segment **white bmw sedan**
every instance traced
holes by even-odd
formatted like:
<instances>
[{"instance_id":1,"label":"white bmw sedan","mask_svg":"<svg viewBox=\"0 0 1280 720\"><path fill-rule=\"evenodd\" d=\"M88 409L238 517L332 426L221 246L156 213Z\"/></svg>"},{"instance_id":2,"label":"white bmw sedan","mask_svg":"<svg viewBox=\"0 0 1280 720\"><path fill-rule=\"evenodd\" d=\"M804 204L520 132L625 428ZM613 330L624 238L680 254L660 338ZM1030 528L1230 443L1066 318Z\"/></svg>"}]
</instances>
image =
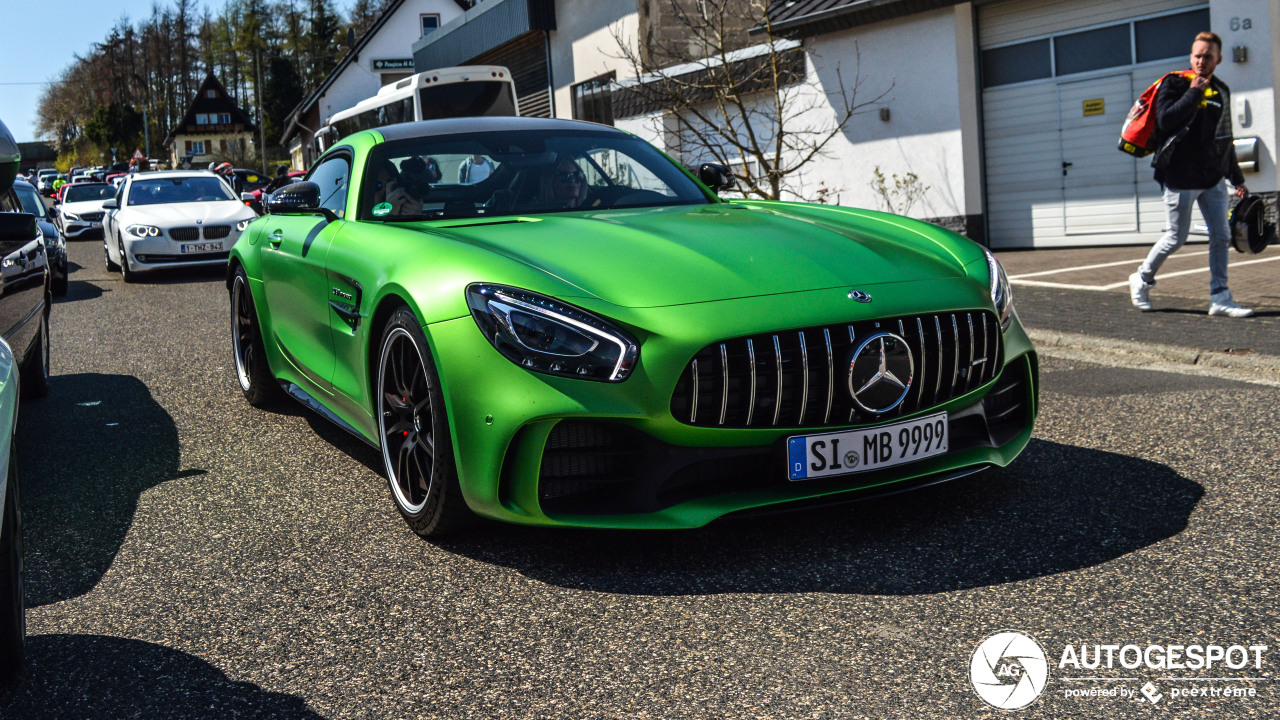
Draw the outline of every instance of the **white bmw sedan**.
<instances>
[{"instance_id":1,"label":"white bmw sedan","mask_svg":"<svg viewBox=\"0 0 1280 720\"><path fill-rule=\"evenodd\" d=\"M104 248L108 270L121 270L125 282L133 282L139 273L160 269L226 264L231 248L247 226L258 215L233 195L226 183L208 171L166 171L134 174L126 180L114 199L103 204L108 213L104 219Z\"/></svg>"}]
</instances>

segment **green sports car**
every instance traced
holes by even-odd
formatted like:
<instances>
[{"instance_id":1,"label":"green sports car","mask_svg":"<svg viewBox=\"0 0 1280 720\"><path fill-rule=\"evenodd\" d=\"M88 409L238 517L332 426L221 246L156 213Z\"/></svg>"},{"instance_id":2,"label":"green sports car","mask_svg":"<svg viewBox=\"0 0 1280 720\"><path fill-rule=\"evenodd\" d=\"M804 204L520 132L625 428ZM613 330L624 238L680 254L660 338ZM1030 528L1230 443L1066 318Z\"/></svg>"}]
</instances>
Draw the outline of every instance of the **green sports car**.
<instances>
[{"instance_id":1,"label":"green sports car","mask_svg":"<svg viewBox=\"0 0 1280 720\"><path fill-rule=\"evenodd\" d=\"M278 191L231 251L228 272L235 365L241 389L254 406L288 394L380 450L394 503L416 533L427 537L456 529L476 515L523 524L628 528L698 527L720 517L843 501L940 482L1013 461L1030 438L1038 406L1037 357L1016 316L1004 270L983 247L940 228L893 215L833 206L718 198L731 179L720 165L703 164L697 176L632 134L595 124L527 118L471 118L402 124L354 133L324 153L304 180ZM489 176L468 184L451 182L464 162L491 165Z\"/></svg>"}]
</instances>

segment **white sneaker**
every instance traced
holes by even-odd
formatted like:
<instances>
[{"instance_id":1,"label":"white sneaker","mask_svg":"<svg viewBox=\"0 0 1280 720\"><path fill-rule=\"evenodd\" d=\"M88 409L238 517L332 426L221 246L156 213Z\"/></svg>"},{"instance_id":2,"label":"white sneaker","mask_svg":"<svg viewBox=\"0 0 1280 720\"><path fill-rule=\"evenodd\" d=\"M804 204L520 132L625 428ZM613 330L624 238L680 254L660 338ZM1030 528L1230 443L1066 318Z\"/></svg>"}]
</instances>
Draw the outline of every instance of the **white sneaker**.
<instances>
[{"instance_id":1,"label":"white sneaker","mask_svg":"<svg viewBox=\"0 0 1280 720\"><path fill-rule=\"evenodd\" d=\"M1131 300L1135 307L1144 312L1151 311L1152 307L1149 297L1149 292L1153 285L1144 281L1141 276L1140 272L1136 272L1129 276L1129 284Z\"/></svg>"},{"instance_id":2,"label":"white sneaker","mask_svg":"<svg viewBox=\"0 0 1280 720\"><path fill-rule=\"evenodd\" d=\"M1210 296L1210 307L1208 312L1209 316L1225 316L1235 318L1244 318L1253 315L1254 309L1242 307L1233 301L1231 290L1223 290Z\"/></svg>"}]
</instances>

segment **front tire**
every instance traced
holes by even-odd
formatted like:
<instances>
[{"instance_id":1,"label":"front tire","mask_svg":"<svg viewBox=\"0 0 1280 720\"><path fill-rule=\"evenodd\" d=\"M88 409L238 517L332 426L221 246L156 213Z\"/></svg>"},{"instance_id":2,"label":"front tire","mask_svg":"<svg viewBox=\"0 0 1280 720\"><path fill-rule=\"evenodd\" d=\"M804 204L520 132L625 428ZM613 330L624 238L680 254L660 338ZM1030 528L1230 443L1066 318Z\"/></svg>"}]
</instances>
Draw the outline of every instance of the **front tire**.
<instances>
[{"instance_id":1,"label":"front tire","mask_svg":"<svg viewBox=\"0 0 1280 720\"><path fill-rule=\"evenodd\" d=\"M108 273L112 273L119 270L119 265L111 260L108 249L104 243L104 249L105 267Z\"/></svg>"},{"instance_id":2,"label":"front tire","mask_svg":"<svg viewBox=\"0 0 1280 720\"><path fill-rule=\"evenodd\" d=\"M65 264L60 269L62 275L53 277L51 281L51 291L54 296L58 297L62 297L66 295L68 291L69 277L69 271Z\"/></svg>"},{"instance_id":3,"label":"front tire","mask_svg":"<svg viewBox=\"0 0 1280 720\"><path fill-rule=\"evenodd\" d=\"M260 408L270 405L279 397L280 391L267 364L265 349L246 272L238 266L230 289L231 323L235 369L239 385L246 400L252 405Z\"/></svg>"},{"instance_id":4,"label":"front tire","mask_svg":"<svg viewBox=\"0 0 1280 720\"><path fill-rule=\"evenodd\" d=\"M380 444L390 491L397 508L414 532L423 537L438 537L461 529L475 519L461 495L446 412L437 371L424 334L416 317L408 307L402 306L393 313L385 326L378 352L375 381L375 400Z\"/></svg>"},{"instance_id":5,"label":"front tire","mask_svg":"<svg viewBox=\"0 0 1280 720\"><path fill-rule=\"evenodd\" d=\"M31 348L19 369L21 397L28 399L44 397L49 392L50 362L49 315L48 305L41 315L35 347Z\"/></svg>"},{"instance_id":6,"label":"front tire","mask_svg":"<svg viewBox=\"0 0 1280 720\"><path fill-rule=\"evenodd\" d=\"M21 668L25 654L25 611L23 557L22 517L16 468L16 458L11 449L10 455L7 491L3 500L3 519L0 528L0 677L7 677Z\"/></svg>"},{"instance_id":7,"label":"front tire","mask_svg":"<svg viewBox=\"0 0 1280 720\"><path fill-rule=\"evenodd\" d=\"M135 283L138 279L137 273L133 272L130 267L129 261L122 239L118 239L118 248L120 256L120 261L119 265L124 283Z\"/></svg>"}]
</instances>

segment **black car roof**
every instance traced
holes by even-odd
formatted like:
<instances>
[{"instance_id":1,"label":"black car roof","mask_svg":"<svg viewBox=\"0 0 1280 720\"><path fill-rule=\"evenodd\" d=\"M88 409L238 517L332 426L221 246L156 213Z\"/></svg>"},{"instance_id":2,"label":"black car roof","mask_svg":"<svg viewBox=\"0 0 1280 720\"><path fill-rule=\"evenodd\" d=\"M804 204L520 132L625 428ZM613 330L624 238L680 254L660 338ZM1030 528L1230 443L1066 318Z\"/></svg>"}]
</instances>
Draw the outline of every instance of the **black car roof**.
<instances>
[{"instance_id":1,"label":"black car roof","mask_svg":"<svg viewBox=\"0 0 1280 720\"><path fill-rule=\"evenodd\" d=\"M390 141L437 135L444 135L533 130L566 130L625 133L611 126L581 121L543 118L498 116L441 119L404 123L375 128L386 140Z\"/></svg>"}]
</instances>

